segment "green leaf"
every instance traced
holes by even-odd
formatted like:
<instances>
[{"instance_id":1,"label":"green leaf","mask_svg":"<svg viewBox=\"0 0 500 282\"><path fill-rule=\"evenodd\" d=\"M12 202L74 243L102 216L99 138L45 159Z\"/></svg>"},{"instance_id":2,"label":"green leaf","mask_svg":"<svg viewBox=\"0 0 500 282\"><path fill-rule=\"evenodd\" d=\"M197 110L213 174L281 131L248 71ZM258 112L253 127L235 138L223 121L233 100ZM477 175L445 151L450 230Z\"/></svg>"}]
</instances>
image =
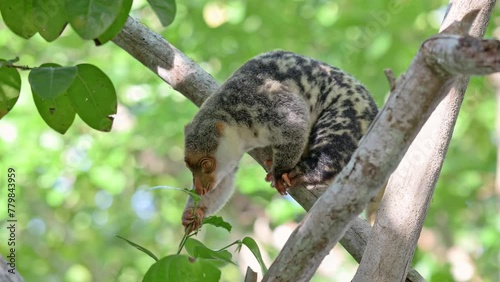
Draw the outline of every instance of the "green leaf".
<instances>
[{"instance_id":1,"label":"green leaf","mask_svg":"<svg viewBox=\"0 0 500 282\"><path fill-rule=\"evenodd\" d=\"M81 64L76 66L78 67L78 73L72 84L67 91L69 97L76 112L82 119L86 123L91 127L97 130L104 131L110 131L112 126L113 120L112 115L116 114L117 108L117 99L114 87L107 75L94 65L86 64Z\"/></svg>"},{"instance_id":2,"label":"green leaf","mask_svg":"<svg viewBox=\"0 0 500 282\"><path fill-rule=\"evenodd\" d=\"M222 217L218 216L209 216L202 221L202 225L209 224L207 225L212 225L216 227L221 227L225 229L229 232L231 232L232 227L231 224L230 224L222 219Z\"/></svg>"},{"instance_id":3,"label":"green leaf","mask_svg":"<svg viewBox=\"0 0 500 282\"><path fill-rule=\"evenodd\" d=\"M244 239L243 237L242 244L243 244L248 248L249 248L259 263L261 268L262 273L266 273L267 272L267 268L263 260L258 246L254 239L253 239L250 237L245 237Z\"/></svg>"},{"instance_id":4,"label":"green leaf","mask_svg":"<svg viewBox=\"0 0 500 282\"><path fill-rule=\"evenodd\" d=\"M63 134L67 131L73 122L76 115L68 96L65 92L76 76L77 72L77 67L68 67L64 68L57 64L49 63L40 66L40 68L35 69L30 72L29 79L31 86L32 94L34 101L39 113L43 119L51 128L60 133ZM46 96L39 94L33 86L38 84L40 91L45 92ZM46 70L40 74L31 75L35 71L39 71L41 70ZM62 93L57 93L53 95L53 91L59 92L53 88L62 89ZM52 74L47 78L42 77L48 73ZM30 81L33 76L34 80L34 83ZM50 84L48 86L43 84Z\"/></svg>"},{"instance_id":5,"label":"green leaf","mask_svg":"<svg viewBox=\"0 0 500 282\"><path fill-rule=\"evenodd\" d=\"M151 6L154 12L155 12L163 26L167 26L171 24L173 21L175 17L176 11L176 4L175 0L147 0L147 1Z\"/></svg>"},{"instance_id":6,"label":"green leaf","mask_svg":"<svg viewBox=\"0 0 500 282\"><path fill-rule=\"evenodd\" d=\"M145 248L123 237L119 235L114 235L117 237L125 241L132 246L143 252L148 255L156 261L160 260L152 253L152 252Z\"/></svg>"},{"instance_id":7,"label":"green leaf","mask_svg":"<svg viewBox=\"0 0 500 282\"><path fill-rule=\"evenodd\" d=\"M43 0L33 0L33 11L34 23L39 33L46 41L50 42L58 38L64 29L67 23L66 10L64 1L60 0L56 1L56 0L51 1Z\"/></svg>"},{"instance_id":8,"label":"green leaf","mask_svg":"<svg viewBox=\"0 0 500 282\"><path fill-rule=\"evenodd\" d=\"M26 39L31 37L38 31L33 21L33 0L0 0L0 10L3 19L7 27L14 33Z\"/></svg>"},{"instance_id":9,"label":"green leaf","mask_svg":"<svg viewBox=\"0 0 500 282\"><path fill-rule=\"evenodd\" d=\"M21 79L18 70L13 68L9 68L3 65L0 69L0 119L6 115L14 106L19 98L21 86ZM0 62L5 62L4 60L0 60Z\"/></svg>"},{"instance_id":10,"label":"green leaf","mask_svg":"<svg viewBox=\"0 0 500 282\"><path fill-rule=\"evenodd\" d=\"M75 119L76 113L69 99L68 95L64 93L53 99L43 99L39 96L33 93L33 99L39 113L45 122L53 129L61 134L65 134Z\"/></svg>"},{"instance_id":11,"label":"green leaf","mask_svg":"<svg viewBox=\"0 0 500 282\"><path fill-rule=\"evenodd\" d=\"M96 41L96 45L101 45L111 40L120 32L124 25L127 19L131 9L133 0L123 0L120 11L117 17L110 27L102 34L94 41Z\"/></svg>"},{"instance_id":12,"label":"green leaf","mask_svg":"<svg viewBox=\"0 0 500 282\"><path fill-rule=\"evenodd\" d=\"M74 66L70 67L62 67L56 64L45 64L30 71L28 79L32 89L33 93L44 99L53 99L65 92L70 87L78 73L78 68Z\"/></svg>"},{"instance_id":13,"label":"green leaf","mask_svg":"<svg viewBox=\"0 0 500 282\"><path fill-rule=\"evenodd\" d=\"M199 260L190 261L190 257L183 255L171 255L161 259L150 267L143 279L143 282L163 282L167 281L184 282L214 282L220 280L221 272L219 269L207 261Z\"/></svg>"},{"instance_id":14,"label":"green leaf","mask_svg":"<svg viewBox=\"0 0 500 282\"><path fill-rule=\"evenodd\" d=\"M76 1L70 0L66 0L66 8L69 22L75 31L84 39L93 39L97 38L109 28L115 20L120 12L120 9L122 5L122 0L80 0Z\"/></svg>"},{"instance_id":15,"label":"green leaf","mask_svg":"<svg viewBox=\"0 0 500 282\"><path fill-rule=\"evenodd\" d=\"M215 251L205 246L204 244L197 240L192 238L188 238L185 243L185 249L192 257L197 258L201 258L208 259L225 262L226 263L230 263L235 264L232 260L232 256L230 252L226 250Z\"/></svg>"},{"instance_id":16,"label":"green leaf","mask_svg":"<svg viewBox=\"0 0 500 282\"><path fill-rule=\"evenodd\" d=\"M149 190L165 189L170 190L174 190L181 191L187 194L192 197L196 205L201 199L201 196L195 193L194 190L184 189L186 188L180 188L169 186L156 186L148 189Z\"/></svg>"}]
</instances>

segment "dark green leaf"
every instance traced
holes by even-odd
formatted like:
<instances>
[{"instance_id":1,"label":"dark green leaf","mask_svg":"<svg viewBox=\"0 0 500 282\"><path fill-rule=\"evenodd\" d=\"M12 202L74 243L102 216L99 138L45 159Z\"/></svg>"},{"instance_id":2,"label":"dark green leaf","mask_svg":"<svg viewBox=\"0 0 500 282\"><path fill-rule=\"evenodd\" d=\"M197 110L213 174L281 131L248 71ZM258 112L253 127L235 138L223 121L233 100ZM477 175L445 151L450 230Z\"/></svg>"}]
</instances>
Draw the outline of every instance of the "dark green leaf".
<instances>
[{"instance_id":1,"label":"dark green leaf","mask_svg":"<svg viewBox=\"0 0 500 282\"><path fill-rule=\"evenodd\" d=\"M32 84L31 86L33 99L36 106L41 116L44 120L51 128L60 133L64 134L73 122L76 115L76 113L68 97L67 93L58 94L56 97L47 99L48 98L42 98L43 95L36 94ZM40 67L45 68L61 68L60 65L54 64L44 64ZM73 68L75 73L74 75L75 77L77 71L76 67L70 67ZM70 82L74 79L74 76ZM66 83L64 80L62 83Z\"/></svg>"},{"instance_id":2,"label":"dark green leaf","mask_svg":"<svg viewBox=\"0 0 500 282\"><path fill-rule=\"evenodd\" d=\"M78 69L74 66L70 67L61 67L57 65L53 64L49 65L45 64L32 70L31 69L28 79L32 89L33 93L39 96L43 99L51 99L55 98L65 92L70 86L73 82L78 73Z\"/></svg>"},{"instance_id":3,"label":"dark green leaf","mask_svg":"<svg viewBox=\"0 0 500 282\"><path fill-rule=\"evenodd\" d=\"M96 39L96 43L97 45L101 45L111 40L120 32L124 25L127 19L131 9L133 0L123 0L123 2L119 13L117 17L111 26L102 34Z\"/></svg>"},{"instance_id":4,"label":"dark green leaf","mask_svg":"<svg viewBox=\"0 0 500 282\"><path fill-rule=\"evenodd\" d=\"M222 217L218 216L212 216L205 218L202 223L202 225L208 224L217 227L221 227L225 229L229 232L231 232L232 227L231 224L230 224L222 219Z\"/></svg>"},{"instance_id":5,"label":"dark green leaf","mask_svg":"<svg viewBox=\"0 0 500 282\"><path fill-rule=\"evenodd\" d=\"M243 237L242 244L243 244L250 249L251 252L253 253L260 265L262 273L266 273L267 272L267 268L263 260L258 246L254 239L253 239L250 237L245 237L244 239Z\"/></svg>"},{"instance_id":6,"label":"dark green leaf","mask_svg":"<svg viewBox=\"0 0 500 282\"><path fill-rule=\"evenodd\" d=\"M7 68L5 65L0 68L0 119L8 113L14 106L19 98L21 86L21 79L19 73L17 69L11 68ZM4 60L0 60L0 62L5 62Z\"/></svg>"},{"instance_id":7,"label":"dark green leaf","mask_svg":"<svg viewBox=\"0 0 500 282\"><path fill-rule=\"evenodd\" d=\"M33 21L33 0L0 0L0 10L3 19L6 25L11 31L20 36L27 39L33 36L37 31L37 29Z\"/></svg>"},{"instance_id":8,"label":"dark green leaf","mask_svg":"<svg viewBox=\"0 0 500 282\"><path fill-rule=\"evenodd\" d=\"M97 38L107 30L113 23L120 12L120 9L122 5L122 0L80 0L76 1L70 0L66 0L66 9L69 22L75 31L79 34L81 38L91 40Z\"/></svg>"},{"instance_id":9,"label":"dark green leaf","mask_svg":"<svg viewBox=\"0 0 500 282\"><path fill-rule=\"evenodd\" d=\"M143 282L164 282L168 281L183 282L214 282L220 280L221 273L219 269L207 261L199 260L190 261L190 257L183 255L171 255L161 259L152 265L143 278Z\"/></svg>"},{"instance_id":10,"label":"dark green leaf","mask_svg":"<svg viewBox=\"0 0 500 282\"><path fill-rule=\"evenodd\" d=\"M72 85L68 88L67 92L70 99L76 112L82 119L86 123L91 127L97 130L104 131L110 131L112 126L113 120L112 115L116 114L117 108L117 99L114 87L108 76L95 66L88 64L81 64L77 66L78 68L78 73Z\"/></svg>"},{"instance_id":11,"label":"dark green leaf","mask_svg":"<svg viewBox=\"0 0 500 282\"><path fill-rule=\"evenodd\" d=\"M33 15L34 23L39 33L46 41L50 42L58 38L64 29L67 23L67 19L66 15L65 4L62 0L57 1L55 0L51 1L43 0L33 0Z\"/></svg>"},{"instance_id":12,"label":"dark green leaf","mask_svg":"<svg viewBox=\"0 0 500 282\"><path fill-rule=\"evenodd\" d=\"M160 20L160 21L163 26L167 26L171 24L173 21L175 17L176 11L176 4L175 0L147 0Z\"/></svg>"},{"instance_id":13,"label":"dark green leaf","mask_svg":"<svg viewBox=\"0 0 500 282\"><path fill-rule=\"evenodd\" d=\"M231 259L232 259L231 253L226 250L216 251L209 248L204 245L204 244L197 240L189 237L186 241L185 246L186 251L194 258L201 258L214 260L221 261L234 264Z\"/></svg>"},{"instance_id":14,"label":"dark green leaf","mask_svg":"<svg viewBox=\"0 0 500 282\"><path fill-rule=\"evenodd\" d=\"M39 96L33 93L34 102L37 108L39 113L46 123L48 125L53 129L58 132L64 134L74 121L76 114L66 93L63 94L53 99L43 99Z\"/></svg>"},{"instance_id":15,"label":"dark green leaf","mask_svg":"<svg viewBox=\"0 0 500 282\"><path fill-rule=\"evenodd\" d=\"M158 259L152 252L145 248L123 237L119 235L114 235L117 237L125 241L132 246L145 253L155 260L156 261L158 261Z\"/></svg>"}]
</instances>

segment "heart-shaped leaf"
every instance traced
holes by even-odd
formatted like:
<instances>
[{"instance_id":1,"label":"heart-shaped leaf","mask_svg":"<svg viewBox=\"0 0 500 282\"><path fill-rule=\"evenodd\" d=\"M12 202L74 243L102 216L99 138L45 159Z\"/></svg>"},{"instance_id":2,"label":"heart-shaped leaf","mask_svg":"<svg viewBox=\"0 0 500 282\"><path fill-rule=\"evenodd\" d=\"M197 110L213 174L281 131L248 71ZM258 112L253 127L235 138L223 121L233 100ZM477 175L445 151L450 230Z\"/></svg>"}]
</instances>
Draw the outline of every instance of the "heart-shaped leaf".
<instances>
[{"instance_id":1,"label":"heart-shaped leaf","mask_svg":"<svg viewBox=\"0 0 500 282\"><path fill-rule=\"evenodd\" d=\"M37 108L39 113L43 119L51 128L60 133L63 134L67 131L72 124L76 115L71 103L66 93L64 93L52 99L43 99L39 96L35 94L32 89L34 102Z\"/></svg>"},{"instance_id":2,"label":"heart-shaped leaf","mask_svg":"<svg viewBox=\"0 0 500 282\"><path fill-rule=\"evenodd\" d=\"M120 32L124 25L127 19L131 9L133 0L123 0L123 2L119 13L117 17L111 26L102 34L95 40L96 44L97 45L101 45L111 40Z\"/></svg>"},{"instance_id":3,"label":"heart-shaped leaf","mask_svg":"<svg viewBox=\"0 0 500 282\"><path fill-rule=\"evenodd\" d=\"M69 97L76 112L82 119L86 123L91 127L100 131L110 131L113 123L113 119L112 115L116 114L117 108L117 99L114 87L107 75L94 65L86 64L77 65L78 73L72 84L67 91Z\"/></svg>"},{"instance_id":4,"label":"heart-shaped leaf","mask_svg":"<svg viewBox=\"0 0 500 282\"><path fill-rule=\"evenodd\" d=\"M97 38L109 28L115 20L119 13L122 5L122 0L80 0L76 1L70 0L65 0L66 4L66 9L69 22L73 28L81 38L91 40Z\"/></svg>"},{"instance_id":5,"label":"heart-shaped leaf","mask_svg":"<svg viewBox=\"0 0 500 282\"><path fill-rule=\"evenodd\" d=\"M26 39L32 37L37 31L36 27L33 20L33 0L0 0L0 10L3 19L7 27L14 33Z\"/></svg>"},{"instance_id":6,"label":"heart-shaped leaf","mask_svg":"<svg viewBox=\"0 0 500 282\"><path fill-rule=\"evenodd\" d=\"M171 24L173 21L175 17L176 11L176 4L175 0L147 0L147 1L151 6L153 10L158 17L160 21L163 26L167 26Z\"/></svg>"},{"instance_id":7,"label":"heart-shaped leaf","mask_svg":"<svg viewBox=\"0 0 500 282\"><path fill-rule=\"evenodd\" d=\"M52 99L65 92L70 86L73 82L78 72L78 68L74 66L70 67L61 67L55 64L45 64L41 66L30 71L28 79L30 83L33 93L39 96L44 99Z\"/></svg>"},{"instance_id":8,"label":"heart-shaped leaf","mask_svg":"<svg viewBox=\"0 0 500 282\"><path fill-rule=\"evenodd\" d=\"M0 69L0 119L8 113L14 106L19 98L21 86L21 79L18 71L13 68L9 68L4 65ZM4 60L0 60L0 62L5 62Z\"/></svg>"},{"instance_id":9,"label":"heart-shaped leaf","mask_svg":"<svg viewBox=\"0 0 500 282\"><path fill-rule=\"evenodd\" d=\"M34 23L39 33L46 41L50 42L58 38L64 29L67 23L67 19L65 5L64 1L55 1L37 0L33 0L33 15Z\"/></svg>"}]
</instances>

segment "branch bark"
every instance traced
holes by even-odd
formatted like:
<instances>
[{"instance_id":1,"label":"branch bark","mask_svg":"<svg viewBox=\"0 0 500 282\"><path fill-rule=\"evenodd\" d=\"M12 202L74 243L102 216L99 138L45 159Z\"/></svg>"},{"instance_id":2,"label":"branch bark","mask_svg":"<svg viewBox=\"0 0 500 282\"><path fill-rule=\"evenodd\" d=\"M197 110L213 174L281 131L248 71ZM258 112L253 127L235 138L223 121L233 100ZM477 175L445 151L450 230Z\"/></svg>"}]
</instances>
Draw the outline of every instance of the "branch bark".
<instances>
[{"instance_id":1,"label":"branch bark","mask_svg":"<svg viewBox=\"0 0 500 282\"><path fill-rule=\"evenodd\" d=\"M351 221L361 212L368 202L383 186L400 161L420 129L439 103L443 99L458 78L446 70L453 69L453 65L445 65L450 62L445 58L434 60L430 56L438 45L451 49L448 53L462 53L467 51L468 46L480 45L483 50L491 41L484 42L471 37L461 38L468 43L449 45L449 35L435 37L422 45L421 50L414 59L406 74L389 98L386 104L377 117L348 164L337 177L332 185L318 200L290 237L283 249L262 281L308 281L329 251L344 234ZM479 60L474 63L474 68L468 69L465 75L480 74L492 69L498 71L498 66L480 67ZM411 256L403 256L411 261L413 250L397 248L392 243L387 249L394 250L401 260L401 253L411 252ZM374 270L378 268L381 262L381 255L372 261ZM366 276L366 280L358 281L393 281L393 279L380 279ZM395 281L405 280L407 269L403 269L404 275L398 277ZM379 228L391 228L390 223ZM401 215L393 212L393 218ZM402 200L408 203L411 198ZM392 264L391 269L397 268ZM355 277L356 282L360 277ZM497 50L496 56L500 55Z\"/></svg>"},{"instance_id":2,"label":"branch bark","mask_svg":"<svg viewBox=\"0 0 500 282\"><path fill-rule=\"evenodd\" d=\"M397 169L393 174L386 189L374 226L373 232L355 277L353 281L402 281L410 267L414 252L450 140L453 130L469 79L463 76L458 78L449 92L426 123L414 141ZM446 39L449 43L432 47L427 55L429 59L428 63L435 64L439 59L447 61L443 68L445 72L456 74L468 74L472 71L477 74L483 74L481 70L474 70L478 66L488 73L490 69L480 66L491 65L498 69L499 51L498 42L492 41L487 42L449 34ZM476 9L482 9L474 24L470 21L463 24L460 28L471 27L470 35L478 37L483 36L494 5L495 1L454 1L442 26L445 32L461 32L465 35L468 30L463 31L458 28L448 28L451 23ZM458 45L465 46L461 52L448 52ZM442 35L425 43L434 45L434 40L442 41ZM488 52L490 43L497 46L490 49L493 53ZM441 97L444 93L435 92ZM480 48L473 51L476 47Z\"/></svg>"},{"instance_id":3,"label":"branch bark","mask_svg":"<svg viewBox=\"0 0 500 282\"><path fill-rule=\"evenodd\" d=\"M11 267L7 265L7 261L5 260L3 256L0 255L0 281L5 282L24 282L24 281L22 277L18 272L16 268L14 275L8 271L12 268Z\"/></svg>"}]
</instances>

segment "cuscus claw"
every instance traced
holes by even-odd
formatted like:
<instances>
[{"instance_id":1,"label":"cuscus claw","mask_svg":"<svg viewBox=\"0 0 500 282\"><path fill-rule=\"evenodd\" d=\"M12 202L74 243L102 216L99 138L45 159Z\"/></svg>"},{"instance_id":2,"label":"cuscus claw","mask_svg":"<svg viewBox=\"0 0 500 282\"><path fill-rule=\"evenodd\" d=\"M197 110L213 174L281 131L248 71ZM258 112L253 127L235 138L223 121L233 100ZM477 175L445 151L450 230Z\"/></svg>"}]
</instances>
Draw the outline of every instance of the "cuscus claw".
<instances>
[{"instance_id":1,"label":"cuscus claw","mask_svg":"<svg viewBox=\"0 0 500 282\"><path fill-rule=\"evenodd\" d=\"M288 186L289 187L293 186L292 185L288 175L288 173L283 173L282 176L282 178L284 181Z\"/></svg>"}]
</instances>

